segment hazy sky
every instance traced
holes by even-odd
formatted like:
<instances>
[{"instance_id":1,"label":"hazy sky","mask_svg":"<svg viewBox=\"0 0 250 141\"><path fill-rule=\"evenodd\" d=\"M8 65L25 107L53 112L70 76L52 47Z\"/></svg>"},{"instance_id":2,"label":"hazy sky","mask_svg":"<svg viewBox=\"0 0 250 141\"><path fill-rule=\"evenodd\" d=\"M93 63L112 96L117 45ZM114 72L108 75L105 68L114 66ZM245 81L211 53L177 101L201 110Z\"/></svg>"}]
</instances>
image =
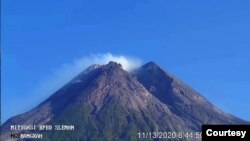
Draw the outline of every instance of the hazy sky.
<instances>
[{"instance_id":1,"label":"hazy sky","mask_svg":"<svg viewBox=\"0 0 250 141\"><path fill-rule=\"evenodd\" d=\"M207 1L195 0L182 1L170 0L126 0L122 1L116 0L43 0L39 1L33 0L2 0L2 47L3 52L2 85L2 122L12 116L26 111L34 107L50 95L50 91L62 82L59 78L63 77L71 66L75 67L75 62L82 58L88 59L92 55L103 55L110 53L117 57L129 56L137 58L143 62L151 61L155 62L203 94L207 99L223 110L250 121L250 93L249 89L250 83L250 0L211 0Z\"/></svg>"}]
</instances>

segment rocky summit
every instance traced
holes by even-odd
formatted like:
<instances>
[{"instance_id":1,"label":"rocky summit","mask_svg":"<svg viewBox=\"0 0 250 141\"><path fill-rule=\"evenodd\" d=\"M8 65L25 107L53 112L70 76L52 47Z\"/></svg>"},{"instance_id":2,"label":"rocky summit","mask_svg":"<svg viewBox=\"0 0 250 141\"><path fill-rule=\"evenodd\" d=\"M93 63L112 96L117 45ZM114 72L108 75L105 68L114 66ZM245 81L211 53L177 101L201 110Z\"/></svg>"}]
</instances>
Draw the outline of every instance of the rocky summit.
<instances>
[{"instance_id":1,"label":"rocky summit","mask_svg":"<svg viewBox=\"0 0 250 141\"><path fill-rule=\"evenodd\" d=\"M132 72L128 72L123 69L121 64L112 61L105 65L92 65L69 82L32 110L13 117L6 121L1 127L2 132L1 139L5 141L24 140L65 141L129 141L146 140L151 141L172 140L189 141L187 140L200 141L201 124L245 124L247 122L229 114L225 113L213 105L200 94L153 62L150 62L137 69ZM42 135L42 139L38 139L32 138L37 134ZM18 138L19 135L30 135L26 138ZM22 127L26 125L31 127Z\"/></svg>"}]
</instances>

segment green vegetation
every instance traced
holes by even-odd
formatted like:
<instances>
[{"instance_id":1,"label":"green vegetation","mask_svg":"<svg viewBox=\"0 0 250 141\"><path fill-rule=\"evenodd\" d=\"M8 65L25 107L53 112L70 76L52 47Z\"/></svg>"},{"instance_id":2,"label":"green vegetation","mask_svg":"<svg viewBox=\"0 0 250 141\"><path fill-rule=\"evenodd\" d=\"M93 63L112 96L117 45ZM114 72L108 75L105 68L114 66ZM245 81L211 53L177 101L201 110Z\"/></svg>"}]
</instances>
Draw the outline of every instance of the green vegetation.
<instances>
[{"instance_id":1,"label":"green vegetation","mask_svg":"<svg viewBox=\"0 0 250 141\"><path fill-rule=\"evenodd\" d=\"M44 132L44 137L45 141L61 140L66 141L115 141L133 141L138 140L138 132L147 131L151 131L153 126L149 127L148 125L154 125L153 120L149 118L150 116L145 113L142 114L135 111L129 111L119 104L115 104L117 101L113 98L108 102L98 111L91 111L95 108L89 105L70 106L54 120L53 125L59 124L64 124L75 125L75 131L48 131ZM96 112L98 113L91 113Z\"/></svg>"}]
</instances>

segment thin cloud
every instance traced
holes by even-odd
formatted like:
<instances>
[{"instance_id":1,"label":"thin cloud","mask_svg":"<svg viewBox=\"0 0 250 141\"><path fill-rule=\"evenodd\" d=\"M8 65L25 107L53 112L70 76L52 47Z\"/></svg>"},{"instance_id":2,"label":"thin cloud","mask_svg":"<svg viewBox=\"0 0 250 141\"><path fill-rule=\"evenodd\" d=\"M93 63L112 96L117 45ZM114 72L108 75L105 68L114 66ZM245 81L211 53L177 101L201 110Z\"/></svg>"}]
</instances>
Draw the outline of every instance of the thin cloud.
<instances>
[{"instance_id":1,"label":"thin cloud","mask_svg":"<svg viewBox=\"0 0 250 141\"><path fill-rule=\"evenodd\" d=\"M93 54L76 59L71 63L66 63L64 64L56 70L55 70L53 74L41 82L39 86L32 91L32 95L36 95L35 101L33 96L33 100L34 105L38 103L39 103L39 101L43 100L60 88L68 82L73 78L84 70L88 67L93 64L99 64L101 65L106 64L110 61L114 61L121 64L124 70L131 71L135 69L141 65L141 61L137 58L120 55L114 55L110 53L106 53L102 54Z\"/></svg>"}]
</instances>

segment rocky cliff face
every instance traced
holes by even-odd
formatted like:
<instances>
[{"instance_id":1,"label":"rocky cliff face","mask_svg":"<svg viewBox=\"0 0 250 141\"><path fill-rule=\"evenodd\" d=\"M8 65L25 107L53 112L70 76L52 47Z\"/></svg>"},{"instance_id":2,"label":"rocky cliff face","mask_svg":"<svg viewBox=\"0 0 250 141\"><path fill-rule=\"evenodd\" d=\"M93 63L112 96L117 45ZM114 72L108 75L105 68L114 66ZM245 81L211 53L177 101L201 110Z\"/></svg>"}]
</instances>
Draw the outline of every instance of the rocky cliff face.
<instances>
[{"instance_id":1,"label":"rocky cliff face","mask_svg":"<svg viewBox=\"0 0 250 141\"><path fill-rule=\"evenodd\" d=\"M21 133L21 131L10 131L10 125L39 125L43 124L56 125L74 125L74 131L58 131L54 130L48 131L29 131L28 133L38 132L43 134L43 140L53 141L57 140L72 141L106 141L149 140L162 140L164 139L142 138L140 139L138 133L141 132L180 132L199 132L202 124L209 123L213 124L217 123L236 124L242 124L247 122L223 112L215 107L197 92L162 69L153 62L147 63L136 71L132 73L123 70L121 65L113 61L106 65L94 65L84 71L73 79L62 88L57 91L46 100L30 111L11 118L2 125L2 140L11 140L10 133ZM183 138L173 140L191 140ZM192 140L201 140L194 137Z\"/></svg>"}]
</instances>

